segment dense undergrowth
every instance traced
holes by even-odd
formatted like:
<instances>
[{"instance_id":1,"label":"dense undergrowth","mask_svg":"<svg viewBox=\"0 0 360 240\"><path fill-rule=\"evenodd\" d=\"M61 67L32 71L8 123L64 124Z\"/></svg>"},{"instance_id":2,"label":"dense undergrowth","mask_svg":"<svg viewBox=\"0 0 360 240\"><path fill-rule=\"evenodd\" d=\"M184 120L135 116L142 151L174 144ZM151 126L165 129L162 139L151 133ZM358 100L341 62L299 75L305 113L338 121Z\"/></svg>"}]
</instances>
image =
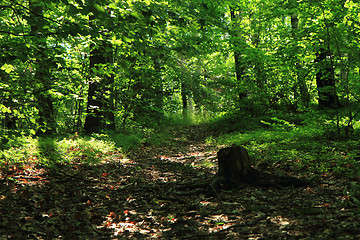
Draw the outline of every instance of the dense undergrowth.
<instances>
[{"instance_id":1,"label":"dense undergrowth","mask_svg":"<svg viewBox=\"0 0 360 240\"><path fill-rule=\"evenodd\" d=\"M159 135L155 135L138 131L138 132L129 134L114 132L109 132L98 134L93 134L90 136L82 136L77 134L77 133L63 137L51 136L44 138L37 138L30 136L13 137L7 144L2 146L0 153L1 165L18 164L29 162L36 162L40 164L50 166L56 163L77 163L81 162L88 163L98 163L107 158L107 156L115 152L125 154L144 143L153 135L151 138L156 144L163 140Z\"/></svg>"},{"instance_id":2,"label":"dense undergrowth","mask_svg":"<svg viewBox=\"0 0 360 240\"><path fill-rule=\"evenodd\" d=\"M295 171L300 175L317 174L333 174L350 178L358 178L360 174L360 144L358 140L360 136L360 124L355 123L353 132L348 137L336 130L336 126L333 122L326 120L326 116L310 114L292 114L255 117L240 115L226 115L207 121L202 117L201 119L193 117L188 119L171 117L171 124L167 123L145 127L139 125L130 127L121 131L106 132L84 136L77 133L64 136L50 136L46 138L38 138L31 136L12 135L0 147L0 165L5 166L30 162L50 167L60 163L96 163L109 160L114 154L125 155L138 148L149 145L158 146L177 144L169 133L175 129L185 128L193 124L199 124L204 130L206 144L221 145L230 145L234 144L243 145L247 148L255 165L266 164L274 166L281 171Z\"/></svg>"},{"instance_id":3,"label":"dense undergrowth","mask_svg":"<svg viewBox=\"0 0 360 240\"><path fill-rule=\"evenodd\" d=\"M360 174L360 144L358 140L360 137L360 124L354 123L351 134L345 133L343 129L338 129L336 125L333 121L326 120L326 115L308 113L310 114L300 114L278 115L253 118L254 117L243 117L223 119L213 122L210 126L211 129L221 129L221 134L215 138L211 136L207 138L207 143L215 143L218 145L232 145L230 144L244 145L249 151L255 165L264 164L268 164L279 167L279 169L296 171L300 174L324 174L322 175L334 174L339 177L358 178Z\"/></svg>"}]
</instances>

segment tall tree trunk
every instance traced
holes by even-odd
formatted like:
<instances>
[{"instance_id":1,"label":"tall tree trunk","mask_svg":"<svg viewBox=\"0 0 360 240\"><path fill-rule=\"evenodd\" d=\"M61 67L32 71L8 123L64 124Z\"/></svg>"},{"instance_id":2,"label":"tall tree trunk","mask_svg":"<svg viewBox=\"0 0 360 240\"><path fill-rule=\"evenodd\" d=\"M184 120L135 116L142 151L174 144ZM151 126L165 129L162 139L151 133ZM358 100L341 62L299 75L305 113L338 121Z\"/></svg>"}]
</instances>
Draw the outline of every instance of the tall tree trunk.
<instances>
[{"instance_id":1,"label":"tall tree trunk","mask_svg":"<svg viewBox=\"0 0 360 240\"><path fill-rule=\"evenodd\" d=\"M54 117L54 112L53 101L51 96L49 92L49 86L51 86L51 75L49 69L49 63L51 62L49 58L46 54L47 47L46 44L46 39L40 39L45 37L40 34L42 31L45 25L43 17L42 1L36 0L29 0L29 8L32 14L30 23L31 29L31 35L34 35L33 40L35 63L36 67L35 72L35 82L34 95L37 101L38 117L38 126L37 135L44 135L53 133L56 129L56 123Z\"/></svg>"},{"instance_id":2,"label":"tall tree trunk","mask_svg":"<svg viewBox=\"0 0 360 240\"><path fill-rule=\"evenodd\" d=\"M336 91L335 81L334 68L330 60L331 58L331 52L323 47L320 47L319 51L316 54L316 58L315 60L317 69L316 78L317 87L318 93L318 103L319 109L325 109L327 108L334 109L338 107L338 97Z\"/></svg>"},{"instance_id":3,"label":"tall tree trunk","mask_svg":"<svg viewBox=\"0 0 360 240\"><path fill-rule=\"evenodd\" d=\"M112 60L112 47L110 43L105 40L101 40L93 39L96 44L92 44L90 55L90 76L87 103L87 113L84 126L84 131L88 134L95 132L98 132L103 129L115 129L114 114L114 107L112 91L112 86L114 79L106 73L102 73L101 65L111 64ZM90 15L90 26L94 25L96 20L95 15Z\"/></svg>"},{"instance_id":4,"label":"tall tree trunk","mask_svg":"<svg viewBox=\"0 0 360 240\"><path fill-rule=\"evenodd\" d=\"M296 59L296 67L295 65L297 79L294 85L294 93L295 99L296 101L296 96L298 96L298 87L299 89L301 102L303 106L308 107L310 102L310 97L308 89L306 83L303 67L300 60L299 60L297 56L298 52L298 39L297 35L298 31L298 21L299 23L298 14L294 12L291 16L292 35L295 46L295 50L294 54Z\"/></svg>"},{"instance_id":5,"label":"tall tree trunk","mask_svg":"<svg viewBox=\"0 0 360 240\"><path fill-rule=\"evenodd\" d=\"M181 90L182 106L182 111L183 115L187 116L188 112L188 91L185 84L183 82L181 85Z\"/></svg>"},{"instance_id":6,"label":"tall tree trunk","mask_svg":"<svg viewBox=\"0 0 360 240\"><path fill-rule=\"evenodd\" d=\"M253 62L254 66L254 70L256 82L255 83L260 90L262 92L263 92L265 84L266 84L266 77L263 60L261 58L257 58L257 60ZM252 16L255 14L250 14L249 19L251 22L251 28L252 32L251 39L253 46L257 49L258 49L260 41L260 37L261 23L259 19L255 16Z\"/></svg>"},{"instance_id":7,"label":"tall tree trunk","mask_svg":"<svg viewBox=\"0 0 360 240\"><path fill-rule=\"evenodd\" d=\"M154 81L159 81L155 83L155 92L156 94L155 105L161 113L163 111L164 95L163 89L163 85L161 69L161 61L160 57L155 57L154 61L155 77Z\"/></svg>"},{"instance_id":8,"label":"tall tree trunk","mask_svg":"<svg viewBox=\"0 0 360 240\"><path fill-rule=\"evenodd\" d=\"M235 69L235 73L237 82L240 86L243 81L243 77L244 67L243 63L241 61L241 53L239 40L240 36L239 31L239 22L241 18L240 13L237 12L234 8L230 7L230 8L232 27L230 34L233 40L232 41L234 51ZM246 90L245 92L242 88L239 92L239 100L240 100L244 99L247 95Z\"/></svg>"}]
</instances>

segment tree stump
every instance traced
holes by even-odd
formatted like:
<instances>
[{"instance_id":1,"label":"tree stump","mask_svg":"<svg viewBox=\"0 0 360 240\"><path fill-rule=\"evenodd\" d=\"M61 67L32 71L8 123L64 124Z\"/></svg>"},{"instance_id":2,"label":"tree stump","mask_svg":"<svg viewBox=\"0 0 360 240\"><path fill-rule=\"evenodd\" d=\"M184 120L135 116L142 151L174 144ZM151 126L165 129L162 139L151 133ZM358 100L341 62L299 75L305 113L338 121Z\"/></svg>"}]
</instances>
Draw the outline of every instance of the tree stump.
<instances>
[{"instance_id":1,"label":"tree stump","mask_svg":"<svg viewBox=\"0 0 360 240\"><path fill-rule=\"evenodd\" d=\"M254 169L251 168L250 163L249 156L245 148L241 146L234 146L225 148L219 150L217 154L218 160L218 172L215 177L211 183L214 188L217 188L220 184L224 184L228 188L232 188L241 183L248 182L254 173Z\"/></svg>"},{"instance_id":2,"label":"tree stump","mask_svg":"<svg viewBox=\"0 0 360 240\"><path fill-rule=\"evenodd\" d=\"M218 166L219 168L217 173L210 183L211 190L214 190L222 186L226 188L235 188L244 183L253 185L262 186L293 186L298 187L307 185L306 181L301 179L289 176L277 176L266 172L262 172L255 169L251 167L250 162L249 156L245 148L241 146L237 146L233 145L233 146L225 148L219 150L217 155L218 159Z\"/></svg>"}]
</instances>

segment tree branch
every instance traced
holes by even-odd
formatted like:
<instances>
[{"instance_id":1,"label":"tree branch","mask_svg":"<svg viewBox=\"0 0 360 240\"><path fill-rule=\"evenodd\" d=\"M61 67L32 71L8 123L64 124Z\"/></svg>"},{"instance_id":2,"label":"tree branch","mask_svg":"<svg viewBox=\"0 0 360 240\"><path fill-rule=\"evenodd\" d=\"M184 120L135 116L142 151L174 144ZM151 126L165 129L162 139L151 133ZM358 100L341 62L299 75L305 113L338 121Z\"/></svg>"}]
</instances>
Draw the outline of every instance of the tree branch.
<instances>
[{"instance_id":1,"label":"tree branch","mask_svg":"<svg viewBox=\"0 0 360 240\"><path fill-rule=\"evenodd\" d=\"M14 4L17 5L25 9L31 13L35 15L44 19L46 19L53 22L58 24L60 25L62 24L50 18L46 17L45 17L42 15L38 13L33 11L27 7L17 2Z\"/></svg>"},{"instance_id":2,"label":"tree branch","mask_svg":"<svg viewBox=\"0 0 360 240\"><path fill-rule=\"evenodd\" d=\"M20 34L7 31L0 30L0 33L3 33L15 36L23 37L32 36L49 36L56 35L59 33L57 32L51 32L44 34L40 33L36 34Z\"/></svg>"},{"instance_id":3,"label":"tree branch","mask_svg":"<svg viewBox=\"0 0 360 240\"><path fill-rule=\"evenodd\" d=\"M12 8L11 5L0 5L0 9L7 8Z\"/></svg>"}]
</instances>

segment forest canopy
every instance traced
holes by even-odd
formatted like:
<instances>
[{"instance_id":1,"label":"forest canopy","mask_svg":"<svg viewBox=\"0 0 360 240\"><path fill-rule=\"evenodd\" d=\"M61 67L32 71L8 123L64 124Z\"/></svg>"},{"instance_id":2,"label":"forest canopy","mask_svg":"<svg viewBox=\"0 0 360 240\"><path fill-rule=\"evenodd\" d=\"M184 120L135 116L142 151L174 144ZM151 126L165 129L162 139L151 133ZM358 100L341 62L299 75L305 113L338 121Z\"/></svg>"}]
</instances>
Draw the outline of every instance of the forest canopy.
<instances>
[{"instance_id":1,"label":"forest canopy","mask_svg":"<svg viewBox=\"0 0 360 240\"><path fill-rule=\"evenodd\" d=\"M107 129L121 129L125 124L155 122L175 114L181 115L196 114L203 116L212 116L238 112L256 116L274 111L297 112L313 110L334 110L337 127L351 126L357 116L360 93L359 2L339 0L319 1L272 0L236 1L182 1L172 0L168 1L132 0L123 1L75 0L4 0L0 5L0 96L1 128L5 134L15 129L26 135L77 132L92 133Z\"/></svg>"}]
</instances>

